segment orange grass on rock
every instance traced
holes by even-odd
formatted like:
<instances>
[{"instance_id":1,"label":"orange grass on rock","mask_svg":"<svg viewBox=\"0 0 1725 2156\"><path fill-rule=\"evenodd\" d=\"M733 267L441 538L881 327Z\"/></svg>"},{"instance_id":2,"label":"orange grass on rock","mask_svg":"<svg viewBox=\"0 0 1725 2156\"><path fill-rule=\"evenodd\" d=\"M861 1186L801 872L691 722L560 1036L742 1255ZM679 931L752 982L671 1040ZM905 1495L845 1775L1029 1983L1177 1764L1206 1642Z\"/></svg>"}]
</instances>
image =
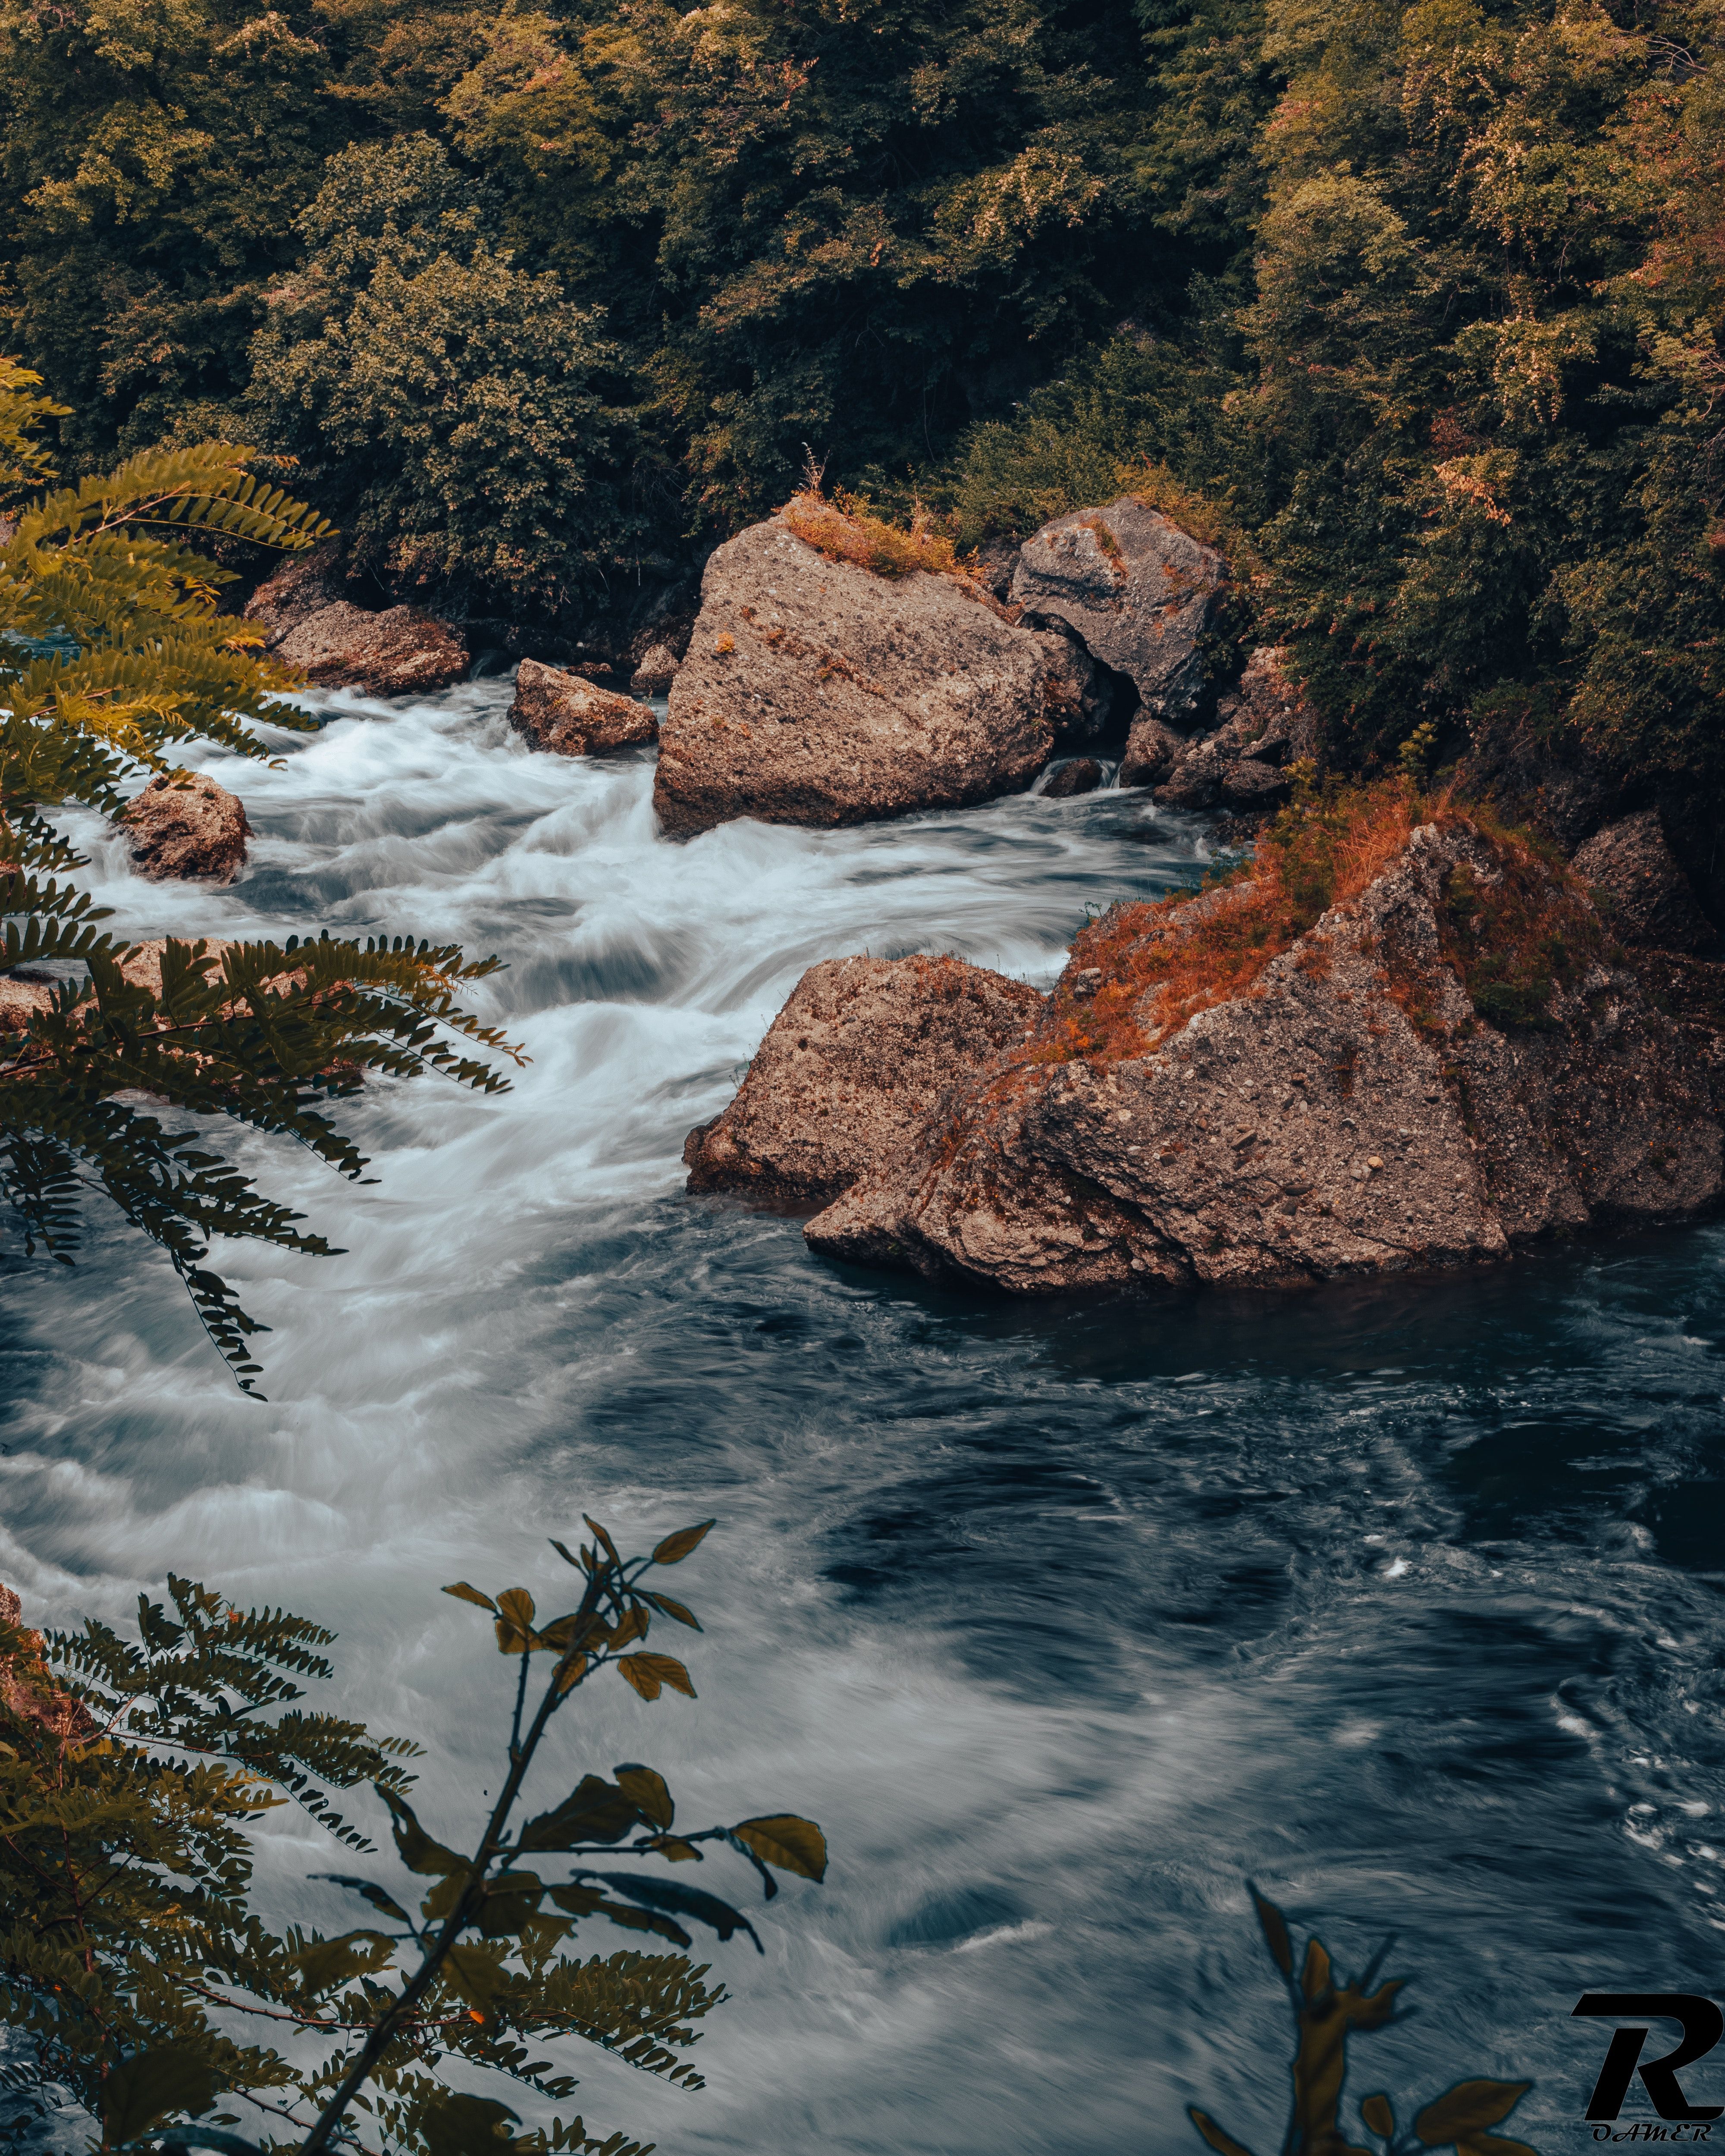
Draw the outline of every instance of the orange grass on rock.
<instances>
[{"instance_id":1,"label":"orange grass on rock","mask_svg":"<svg viewBox=\"0 0 1725 2156\"><path fill-rule=\"evenodd\" d=\"M847 561L888 579L898 578L918 571L951 574L958 572L952 540L934 528L926 511L918 503L907 531L872 514L867 498L837 490L830 500L812 488L795 493L777 514L797 536L829 559Z\"/></svg>"},{"instance_id":2,"label":"orange grass on rock","mask_svg":"<svg viewBox=\"0 0 1725 2156\"><path fill-rule=\"evenodd\" d=\"M1083 1057L1113 1063L1155 1050L1201 1009L1250 993L1269 962L1291 947L1332 906L1356 899L1404 847L1413 827L1415 797L1404 781L1306 797L1285 809L1233 878L1203 893L1115 907L1076 939L1066 979L1094 967L1103 977L1095 995L1081 1000L1066 987L1058 992L1055 1020L1028 1060L1055 1063Z\"/></svg>"}]
</instances>

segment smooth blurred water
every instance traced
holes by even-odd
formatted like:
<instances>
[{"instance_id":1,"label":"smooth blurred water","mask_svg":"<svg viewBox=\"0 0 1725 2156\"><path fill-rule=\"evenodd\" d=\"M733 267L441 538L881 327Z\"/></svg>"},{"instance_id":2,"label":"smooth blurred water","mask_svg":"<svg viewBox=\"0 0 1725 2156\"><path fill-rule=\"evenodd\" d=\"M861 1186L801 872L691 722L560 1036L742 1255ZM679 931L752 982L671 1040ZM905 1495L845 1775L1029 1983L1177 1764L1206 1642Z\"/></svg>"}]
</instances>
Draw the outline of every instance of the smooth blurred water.
<instances>
[{"instance_id":1,"label":"smooth blurred water","mask_svg":"<svg viewBox=\"0 0 1725 2156\"><path fill-rule=\"evenodd\" d=\"M49 1622L125 1608L170 1568L324 1617L343 1634L332 1702L426 1742L425 1810L452 1837L474 1812L501 1742L504 1675L482 1617L436 1593L451 1578L563 1593L547 1541L593 1511L634 1545L711 1512L721 1523L679 1585L708 1625L689 1654L699 1702L596 1691L567 1733L558 1772L644 1758L668 1773L688 1824L791 1808L824 1824L834 1856L824 1888L795 1882L715 1961L737 1992L699 2048L708 2088L684 2095L596 2056L579 2063L588 2128L629 2127L675 2153L941 2152L942 2156L1196 2150L1183 2106L1199 2100L1266 2156L1281 2138L1286 2032L1245 1895L1248 1873L1357 1968L1388 1928L1421 2010L1404 2028L1357 2041L1352 2089L1422 2100L1463 2073L1539 2078L1514 2127L1545 2149L1574 2143L1604 2035L1568 2015L1584 1989L1725 1991L1721 1229L1562 1249L1478 1277L1258 1298L1012 1304L816 1263L794 1224L681 1195L682 1136L721 1105L802 968L824 956L943 950L1043 981L1089 906L1191 878L1204 836L1130 793L1008 803L835 834L735 824L677 846L655 834L649 761L574 762L527 752L502 724L507 686L489 683L409 708L347 701L315 740L283 736L277 771L206 758L261 833L245 880L225 891L142 884L105 831L83 825L100 894L132 933L413 930L510 961L473 1000L532 1056L509 1096L479 1101L441 1082L374 1086L348 1116L381 1183L355 1191L290 1150L247 1155L349 1253L330 1261L222 1250L266 1336L266 1406L234 1394L166 1266L100 1224L80 1273L14 1266L0 1314L0 1571ZM287 1828L267 1843L264 1888L280 1913L352 1921L304 1876L330 1861L316 1833ZM1725 2101L1717 2060L1684 2075L1692 2101ZM747 1871L721 1857L702 1882L747 1901Z\"/></svg>"}]
</instances>

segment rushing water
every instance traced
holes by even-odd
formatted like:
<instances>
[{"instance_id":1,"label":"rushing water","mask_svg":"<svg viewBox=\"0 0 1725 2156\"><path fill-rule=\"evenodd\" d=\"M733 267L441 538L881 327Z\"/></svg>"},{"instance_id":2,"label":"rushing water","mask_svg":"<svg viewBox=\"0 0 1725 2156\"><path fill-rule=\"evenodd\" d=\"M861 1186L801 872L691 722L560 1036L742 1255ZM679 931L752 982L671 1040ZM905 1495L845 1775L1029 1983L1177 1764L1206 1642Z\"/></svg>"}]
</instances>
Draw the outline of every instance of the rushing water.
<instances>
[{"instance_id":1,"label":"rushing water","mask_svg":"<svg viewBox=\"0 0 1725 2156\"><path fill-rule=\"evenodd\" d=\"M453 1837L489 1785L504 1709L485 1621L435 1591L449 1578L565 1591L546 1540L591 1510L634 1544L711 1512L721 1524L679 1586L708 1623L689 1656L701 1698L642 1707L619 1683L583 1698L563 1764L644 1757L668 1772L688 1823L792 1808L823 1821L834 1855L824 1888L795 1882L715 1960L737 1993L700 2046L707 2089L685 2095L592 2054L579 2098L590 2129L627 2125L667 2150L1091 2155L1196 2149L1183 2106L1200 2100L1266 2156L1280 2138L1286 2032L1242 1884L1249 1873L1357 1966L1389 1928L1422 2010L1405 2027L1358 2041L1352 2087L1425 2097L1463 2072L1538 2077L1514 2124L1547 2150L1574 2144L1604 2035L1568 2014L1583 1989L1725 1991L1721 1230L1560 1250L1482 1276L1276 1297L1029 1306L829 1267L807 1255L797 1224L681 1194L682 1135L721 1105L800 969L835 954L940 950L1045 980L1089 905L1189 878L1201 839L1130 793L1008 803L835 834L733 825L676 846L655 835L649 764L530 755L504 728L505 686L480 683L409 708L349 702L269 772L207 757L260 832L245 880L223 891L141 884L109 834L83 826L100 895L133 933L413 930L510 961L474 998L532 1057L508 1096L479 1101L439 1081L374 1086L345 1118L374 1154L378 1185L356 1191L290 1150L247 1156L349 1253L322 1262L234 1248L221 1260L265 1320L266 1406L233 1393L165 1264L102 1227L78 1276L20 1267L5 1282L0 1573L52 1620L125 1607L169 1568L323 1616L342 1633L336 1703L426 1742L425 1809ZM303 1876L330 1861L316 1833L289 1826L268 1840L264 1889L284 1913L353 1921ZM1692 2100L1725 2102L1717 2062L1685 2075ZM747 1900L747 1871L721 1857L703 1881Z\"/></svg>"}]
</instances>

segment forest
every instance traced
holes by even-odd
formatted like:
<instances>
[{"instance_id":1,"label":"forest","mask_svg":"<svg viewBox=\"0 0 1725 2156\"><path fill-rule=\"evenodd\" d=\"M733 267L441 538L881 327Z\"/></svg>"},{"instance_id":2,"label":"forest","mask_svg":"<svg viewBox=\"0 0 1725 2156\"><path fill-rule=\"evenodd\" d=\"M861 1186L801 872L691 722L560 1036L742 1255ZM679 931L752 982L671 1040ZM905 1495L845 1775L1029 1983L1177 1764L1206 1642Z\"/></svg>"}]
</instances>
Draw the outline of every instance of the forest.
<instances>
[{"instance_id":1,"label":"forest","mask_svg":"<svg viewBox=\"0 0 1725 2156\"><path fill-rule=\"evenodd\" d=\"M1131 485L1225 547L1255 634L1288 644L1339 769L1445 762L1504 728L1546 756L1591 757L1660 803L1706 901L1721 896L1709 829L1725 780L1717 711L1724 539L1725 143L1712 0L974 0L939 9L910 0L593 0L500 13L413 0L299 0L258 13L238 0L5 0L0 13L3 336L62 404L62 470L94 471L143 449L237 439L336 524L385 590L474 619L592 625L692 573L712 544L782 502L810 466L897 514L921 501L973 549Z\"/></svg>"}]
</instances>

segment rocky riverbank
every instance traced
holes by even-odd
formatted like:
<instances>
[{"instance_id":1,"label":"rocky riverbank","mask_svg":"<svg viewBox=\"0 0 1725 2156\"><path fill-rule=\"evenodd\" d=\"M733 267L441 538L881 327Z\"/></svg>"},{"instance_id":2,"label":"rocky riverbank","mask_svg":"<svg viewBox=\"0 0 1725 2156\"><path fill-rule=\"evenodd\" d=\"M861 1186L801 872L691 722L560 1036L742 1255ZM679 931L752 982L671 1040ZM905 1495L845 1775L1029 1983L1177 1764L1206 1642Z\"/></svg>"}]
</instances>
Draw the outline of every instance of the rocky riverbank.
<instances>
[{"instance_id":1,"label":"rocky riverbank","mask_svg":"<svg viewBox=\"0 0 1725 2156\"><path fill-rule=\"evenodd\" d=\"M1633 959L1579 877L1512 832L1450 808L1416 823L1404 792L1388 788L1341 809L1314 808L1234 884L1166 905L1117 907L1081 936L1051 995L1011 1005L1025 1024L980 1067L957 1057L938 1096L895 1048L967 993L998 996L993 975L909 959L870 976L867 996L834 997L842 972L822 982L834 1009L824 1031L794 1016L815 993L806 979L763 1045L733 1106L691 1139L691 1187L796 1203L819 1194L791 1165L808 1145L860 1172L804 1229L812 1248L834 1258L957 1276L1022 1293L1200 1283L1277 1286L1492 1260L1543 1235L1690 1217L1720 1202L1725 1107L1724 968L1670 954Z\"/></svg>"}]
</instances>

